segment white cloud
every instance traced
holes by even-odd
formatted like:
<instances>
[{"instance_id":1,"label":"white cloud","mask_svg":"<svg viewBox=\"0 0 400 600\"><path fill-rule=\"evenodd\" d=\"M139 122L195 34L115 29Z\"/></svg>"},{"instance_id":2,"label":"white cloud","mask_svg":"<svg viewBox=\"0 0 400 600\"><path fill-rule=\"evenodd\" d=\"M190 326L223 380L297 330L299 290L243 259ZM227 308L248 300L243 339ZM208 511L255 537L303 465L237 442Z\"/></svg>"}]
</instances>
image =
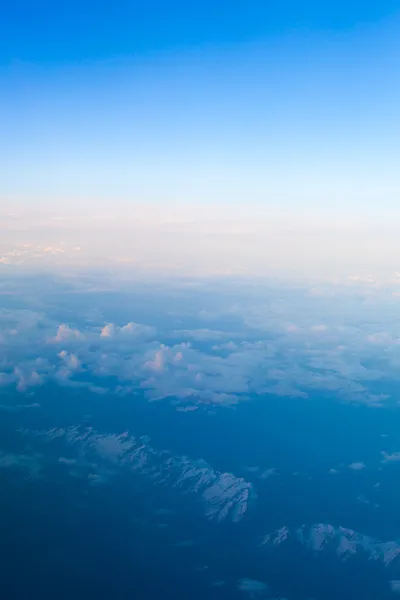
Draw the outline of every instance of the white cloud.
<instances>
[{"instance_id":1,"label":"white cloud","mask_svg":"<svg viewBox=\"0 0 400 600\"><path fill-rule=\"evenodd\" d=\"M165 370L166 364L166 353L170 350L163 346L155 352L155 355L153 360L146 361L144 365L144 369L149 369L156 372L161 372ZM179 361L182 356L180 352L179 357Z\"/></svg>"},{"instance_id":2,"label":"white cloud","mask_svg":"<svg viewBox=\"0 0 400 600\"><path fill-rule=\"evenodd\" d=\"M382 451L382 461L383 463L394 462L400 462L400 452L388 453L384 451Z\"/></svg>"},{"instance_id":3,"label":"white cloud","mask_svg":"<svg viewBox=\"0 0 400 600\"><path fill-rule=\"evenodd\" d=\"M356 471L362 470L365 469L366 466L364 462L354 462L349 465L349 469Z\"/></svg>"},{"instance_id":4,"label":"white cloud","mask_svg":"<svg viewBox=\"0 0 400 600\"><path fill-rule=\"evenodd\" d=\"M270 468L261 472L259 476L260 478L260 479L264 480L268 479L277 473L275 468Z\"/></svg>"},{"instance_id":5,"label":"white cloud","mask_svg":"<svg viewBox=\"0 0 400 600\"><path fill-rule=\"evenodd\" d=\"M337 302L325 297L305 297L302 291L282 288L266 287L265 296L251 296L232 305L229 293L223 303L219 296L213 309L203 309L202 316L212 314L216 322L215 329L196 328L176 330L176 314L169 329L167 320L162 332L164 344L157 340L157 332L154 327L130 321L126 324L100 323L100 308L94 320L78 327L75 323L56 323L39 312L27 310L0 311L2 357L0 361L1 379L0 384L4 386L17 381L12 372L15 366L24 374L19 389L27 388L29 381L47 381L55 377L59 382L70 385L82 363L94 379L89 384L105 391L110 384L106 379L112 377L118 380L115 391L143 389L150 399L174 397L193 403L236 403L255 394L305 397L314 391L330 392L346 400L363 402L376 406L392 400L385 394L375 395L370 384L382 378L394 377L396 361L400 361L400 345L392 344L383 355L378 343L368 343L369 338L382 340L382 331L386 330L384 313L379 315L374 307L361 305L356 312L339 318L335 309ZM212 341L234 335L221 330L219 320L223 323L225 316L239 321L234 341L212 345ZM199 323L199 310L197 306L191 311L185 306L189 322ZM184 340L203 341L200 352ZM32 356L43 356L47 362L40 365L35 364ZM400 336L400 326L393 325L392 339ZM286 323L296 323L295 332L287 332ZM98 283L89 283L97 289L103 287ZM165 344L174 337L177 344ZM397 322L390 312L390 323Z\"/></svg>"},{"instance_id":6,"label":"white cloud","mask_svg":"<svg viewBox=\"0 0 400 600\"><path fill-rule=\"evenodd\" d=\"M40 374L34 370L30 372L23 371L19 366L14 369L14 375L18 391L23 392L29 388L43 385L44 381Z\"/></svg>"},{"instance_id":7,"label":"white cloud","mask_svg":"<svg viewBox=\"0 0 400 600\"><path fill-rule=\"evenodd\" d=\"M114 324L110 323L110 324L105 325L101 330L100 336L103 337L114 337L114 336L116 332L116 328Z\"/></svg>"},{"instance_id":8,"label":"white cloud","mask_svg":"<svg viewBox=\"0 0 400 600\"><path fill-rule=\"evenodd\" d=\"M104 326L101 330L100 337L107 338L125 338L126 340L138 338L139 339L149 339L155 336L156 332L155 328L133 322L129 322L121 327L114 324L110 323Z\"/></svg>"},{"instance_id":9,"label":"white cloud","mask_svg":"<svg viewBox=\"0 0 400 600\"><path fill-rule=\"evenodd\" d=\"M69 354L67 351L63 350L58 355L63 361L70 370L73 371L79 370L81 366L81 363L78 357L74 354L73 353Z\"/></svg>"},{"instance_id":10,"label":"white cloud","mask_svg":"<svg viewBox=\"0 0 400 600\"><path fill-rule=\"evenodd\" d=\"M235 403L251 394L270 394L288 396L306 397L310 389L329 390L376 404L378 400L366 395L366 388L358 381L379 378L380 374L366 369L354 355L347 356L342 350L309 350L296 335L296 341L289 342L289 337L281 334L273 339L254 342L245 341L220 347L230 350L228 356L215 356L216 346L204 351L197 350L186 342L170 346L154 341L155 328L130 322L122 327L109 323L102 327L92 326L81 330L65 324L58 325L56 336L49 341L67 345L58 354L66 367L56 372L57 381L71 384L74 371L79 370L82 360L88 371L100 377L117 377L122 385L135 386L146 390L150 398L157 399L175 396L205 403ZM30 330L36 337L41 330L37 328L35 317ZM35 366L36 371L51 376L51 367L46 374L44 367L39 370ZM52 325L48 324L44 334Z\"/></svg>"},{"instance_id":11,"label":"white cloud","mask_svg":"<svg viewBox=\"0 0 400 600\"><path fill-rule=\"evenodd\" d=\"M54 339L55 343L56 342L75 340L83 340L85 336L82 332L77 329L74 329L65 324L58 325L57 333Z\"/></svg>"},{"instance_id":12,"label":"white cloud","mask_svg":"<svg viewBox=\"0 0 400 600\"><path fill-rule=\"evenodd\" d=\"M132 322L129 323L121 327L119 331L119 335L127 336L145 338L153 338L156 334L156 328L145 325Z\"/></svg>"}]
</instances>

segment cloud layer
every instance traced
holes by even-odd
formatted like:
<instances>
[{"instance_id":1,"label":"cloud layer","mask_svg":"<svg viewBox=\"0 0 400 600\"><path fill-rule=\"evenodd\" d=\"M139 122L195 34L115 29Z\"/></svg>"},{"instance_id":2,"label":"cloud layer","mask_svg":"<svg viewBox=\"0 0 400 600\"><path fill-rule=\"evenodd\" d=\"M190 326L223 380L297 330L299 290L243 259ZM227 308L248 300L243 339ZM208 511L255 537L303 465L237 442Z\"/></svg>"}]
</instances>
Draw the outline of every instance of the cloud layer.
<instances>
[{"instance_id":1,"label":"cloud layer","mask_svg":"<svg viewBox=\"0 0 400 600\"><path fill-rule=\"evenodd\" d=\"M12 300L9 308L0 309L0 383L1 387L14 386L21 392L37 389L49 382L65 386L86 386L96 392L126 394L141 392L151 400L169 399L185 406L214 405L234 405L255 396L284 396L304 398L316 393L332 394L339 399L378 406L399 400L394 394L400 362L400 311L397 302L387 289L358 283L345 286L296 287L272 281L262 283L234 282L219 285L207 280L193 287L184 282L168 286L165 282L142 295L140 306L135 306L133 292L119 279L107 293L122 293L134 303L122 309L128 320L105 318L102 307L104 286L112 282L107 276L72 284L68 279L57 282L47 280L45 294L32 285L29 296L25 296L26 280L8 283ZM54 301L47 300L46 294L66 294L66 289L74 303L74 310L54 308ZM13 307L22 292L27 299L23 308ZM146 304L157 301L157 310L152 313L146 309ZM150 322L135 320L137 313L146 315Z\"/></svg>"}]
</instances>

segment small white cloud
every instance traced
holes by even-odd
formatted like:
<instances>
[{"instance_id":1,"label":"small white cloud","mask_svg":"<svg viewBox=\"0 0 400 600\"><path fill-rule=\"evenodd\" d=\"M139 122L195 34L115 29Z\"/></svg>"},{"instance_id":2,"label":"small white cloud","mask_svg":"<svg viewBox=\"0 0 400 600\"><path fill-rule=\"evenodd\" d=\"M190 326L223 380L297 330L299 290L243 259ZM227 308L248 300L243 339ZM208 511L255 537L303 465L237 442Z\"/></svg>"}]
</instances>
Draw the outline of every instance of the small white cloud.
<instances>
[{"instance_id":1,"label":"small white cloud","mask_svg":"<svg viewBox=\"0 0 400 600\"><path fill-rule=\"evenodd\" d=\"M394 462L400 462L400 452L388 453L384 451L382 451L382 461L383 463Z\"/></svg>"},{"instance_id":2,"label":"small white cloud","mask_svg":"<svg viewBox=\"0 0 400 600\"><path fill-rule=\"evenodd\" d=\"M276 470L274 468L271 468L267 469L260 474L260 479L265 480L276 474Z\"/></svg>"},{"instance_id":3,"label":"small white cloud","mask_svg":"<svg viewBox=\"0 0 400 600\"><path fill-rule=\"evenodd\" d=\"M188 405L190 406L180 406L176 409L178 413L179 412L190 412L197 411L199 407L195 405L196 406L191 405L193 406Z\"/></svg>"},{"instance_id":4,"label":"small white cloud","mask_svg":"<svg viewBox=\"0 0 400 600\"><path fill-rule=\"evenodd\" d=\"M364 462L354 462L349 465L349 469L356 471L363 470L366 466Z\"/></svg>"}]
</instances>

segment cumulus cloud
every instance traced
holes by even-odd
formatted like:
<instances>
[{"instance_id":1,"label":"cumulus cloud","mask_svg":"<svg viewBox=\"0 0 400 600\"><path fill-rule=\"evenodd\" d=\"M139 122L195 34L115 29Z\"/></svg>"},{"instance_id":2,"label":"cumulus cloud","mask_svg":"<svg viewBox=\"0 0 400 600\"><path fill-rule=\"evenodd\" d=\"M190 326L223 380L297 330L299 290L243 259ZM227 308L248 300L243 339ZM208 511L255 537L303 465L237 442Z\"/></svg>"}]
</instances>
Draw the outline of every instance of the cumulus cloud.
<instances>
[{"instance_id":1,"label":"cumulus cloud","mask_svg":"<svg viewBox=\"0 0 400 600\"><path fill-rule=\"evenodd\" d=\"M114 337L116 330L115 325L111 323L110 323L106 325L101 329L100 337Z\"/></svg>"},{"instance_id":2,"label":"cumulus cloud","mask_svg":"<svg viewBox=\"0 0 400 600\"><path fill-rule=\"evenodd\" d=\"M62 359L65 364L71 371L75 371L80 369L81 365L81 363L78 357L74 354L72 353L70 354L66 351L64 350L60 352L58 356Z\"/></svg>"},{"instance_id":3,"label":"cumulus cloud","mask_svg":"<svg viewBox=\"0 0 400 600\"><path fill-rule=\"evenodd\" d=\"M79 329L74 329L70 327L66 324L62 324L58 326L56 335L54 338L54 342L59 342L75 340L82 340L85 338L84 333L78 330Z\"/></svg>"},{"instance_id":4,"label":"cumulus cloud","mask_svg":"<svg viewBox=\"0 0 400 600\"><path fill-rule=\"evenodd\" d=\"M23 370L19 367L16 367L13 374L16 382L17 390L21 392L25 391L29 388L40 386L44 383L43 379L39 373L34 370L29 372Z\"/></svg>"},{"instance_id":5,"label":"cumulus cloud","mask_svg":"<svg viewBox=\"0 0 400 600\"><path fill-rule=\"evenodd\" d=\"M132 339L138 338L142 339L151 338L155 336L156 332L155 328L132 322L130 322L125 325L120 326L110 323L104 326L101 330L100 336L104 338L113 338L117 337L121 339L121 338Z\"/></svg>"},{"instance_id":6,"label":"cumulus cloud","mask_svg":"<svg viewBox=\"0 0 400 600\"><path fill-rule=\"evenodd\" d=\"M167 354L168 350L163 345L160 349L155 352L154 359L146 361L144 365L144 369L149 369L156 372L162 372L165 370L166 366ZM181 357L181 354L178 354L179 358Z\"/></svg>"},{"instance_id":7,"label":"cumulus cloud","mask_svg":"<svg viewBox=\"0 0 400 600\"><path fill-rule=\"evenodd\" d=\"M110 388L110 377L118 382L111 391L122 393L126 390L142 389L150 399L175 397L193 403L234 404L255 394L305 398L315 391L332 393L344 399L378 406L392 399L383 391L378 395L372 389L372 383L393 376L400 363L400 345L393 343L400 335L400 327L388 336L381 336L386 326L370 316L371 306L361 307L366 314L361 318L358 311L343 318L338 316L330 299L283 288L269 290L269 302L257 296L233 304L228 300L223 304L220 296L215 307L192 312L192 319L196 324L207 315L212 314L216 327L212 329L199 327L176 329L176 317L166 315L164 330L160 340L155 327L131 321L125 324L100 321L101 311L97 311L95 321L56 322L37 311L26 310L0 311L1 343L5 349L0 360L0 385L4 386L17 381L13 371L17 366L23 374L19 390L56 378L59 383L71 385L83 364L87 374L94 377L90 383L79 383L104 391ZM240 324L233 333L226 333L219 325L227 318ZM34 355L43 357L47 364L38 365L33 362Z\"/></svg>"},{"instance_id":8,"label":"cumulus cloud","mask_svg":"<svg viewBox=\"0 0 400 600\"><path fill-rule=\"evenodd\" d=\"M219 403L237 403L238 399L237 394L249 393L249 388L245 375L235 372L234 364L225 359L197 351L188 344L180 344L172 347L162 345L153 351L153 357L144 363L143 372L150 371L152 375L141 382L141 386L148 390L152 397L156 399L174 396L182 398L197 398L198 401L208 403L212 402Z\"/></svg>"},{"instance_id":9,"label":"cumulus cloud","mask_svg":"<svg viewBox=\"0 0 400 600\"><path fill-rule=\"evenodd\" d=\"M366 380L380 376L369 370L354 358L348 360L341 350L328 351L301 349L294 351L286 348L287 338L281 337L270 340L231 342L222 347L225 354L217 356L214 345L208 350L194 349L189 342L184 342L171 346L155 341L156 330L152 327L130 322L122 326L109 323L99 327L93 326L80 329L63 324L56 327L56 335L49 341L67 346L57 353L65 366L54 374L59 382L72 383L73 373L79 371L82 360L89 373L101 377L117 377L122 384L136 386L144 390L153 399L176 397L204 403L233 404L251 394L268 394L298 397L307 397L307 389L329 390L354 396L363 394L366 388L358 381L364 377ZM25 387L23 382L18 389Z\"/></svg>"},{"instance_id":10,"label":"cumulus cloud","mask_svg":"<svg viewBox=\"0 0 400 600\"><path fill-rule=\"evenodd\" d=\"M125 336L148 338L154 337L156 334L156 328L145 325L132 322L130 322L123 326L119 330L119 334Z\"/></svg>"}]
</instances>

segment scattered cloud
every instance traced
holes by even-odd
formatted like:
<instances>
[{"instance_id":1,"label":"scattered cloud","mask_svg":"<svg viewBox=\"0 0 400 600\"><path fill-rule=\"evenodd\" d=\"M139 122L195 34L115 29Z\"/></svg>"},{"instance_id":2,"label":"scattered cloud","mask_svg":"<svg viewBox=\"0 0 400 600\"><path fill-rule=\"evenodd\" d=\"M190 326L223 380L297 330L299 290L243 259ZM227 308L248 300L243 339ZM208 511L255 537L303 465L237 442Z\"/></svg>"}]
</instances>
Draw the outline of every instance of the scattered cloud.
<instances>
[{"instance_id":1,"label":"scattered cloud","mask_svg":"<svg viewBox=\"0 0 400 600\"><path fill-rule=\"evenodd\" d=\"M333 303L325 296L312 296L306 291L267 287L264 300L262 294L232 303L230 294L220 295L212 308L187 310L188 319L199 325L206 318L213 327L176 328L177 317L170 314L167 306L162 332L148 324L131 321L125 323L103 320L100 308L91 313L95 318L81 318L57 320L42 301L36 301L36 309L0 310L2 356L0 360L0 386L16 384L21 392L52 380L64 385L78 385L79 372L86 373L79 383L102 393L109 392L123 393L127 390L141 390L152 400L171 398L180 399L179 407L203 404L232 405L256 395L269 395L305 398L316 392L332 393L344 400L379 406L391 401L391 393L376 393L374 382L396 378L400 361L400 344L394 343L400 336L400 327L396 329L395 319L391 318L392 330L377 318L376 309L370 305L361 305L363 316L358 305L344 318L337 316ZM180 294L193 294L192 287L178 287ZM104 284L88 282L100 291ZM229 331L225 331L225 319L229 319ZM202 294L208 289L204 283ZM38 364L34 356L42 358Z\"/></svg>"}]
</instances>

